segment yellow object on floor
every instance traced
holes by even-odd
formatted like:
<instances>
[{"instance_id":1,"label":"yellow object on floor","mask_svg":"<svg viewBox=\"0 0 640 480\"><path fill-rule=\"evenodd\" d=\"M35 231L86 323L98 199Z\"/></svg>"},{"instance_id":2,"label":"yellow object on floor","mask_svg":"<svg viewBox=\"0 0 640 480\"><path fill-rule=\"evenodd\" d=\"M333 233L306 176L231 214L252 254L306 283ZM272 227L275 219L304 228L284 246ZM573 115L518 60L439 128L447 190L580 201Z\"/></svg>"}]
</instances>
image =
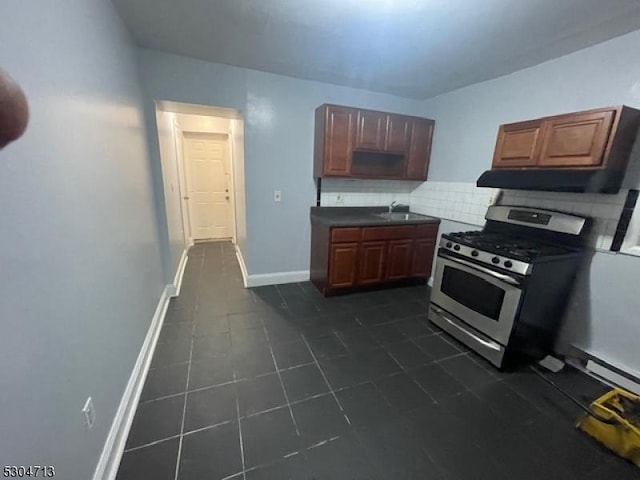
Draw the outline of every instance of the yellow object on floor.
<instances>
[{"instance_id":1,"label":"yellow object on floor","mask_svg":"<svg viewBox=\"0 0 640 480\"><path fill-rule=\"evenodd\" d=\"M587 414L577 422L577 427L595 439L620 456L629 459L640 468L640 416L631 419L632 414L629 410L629 406L633 406L634 410L640 405L640 397L621 389L616 388L597 399L591 405L592 411L604 419L617 421L617 424L607 424Z\"/></svg>"}]
</instances>

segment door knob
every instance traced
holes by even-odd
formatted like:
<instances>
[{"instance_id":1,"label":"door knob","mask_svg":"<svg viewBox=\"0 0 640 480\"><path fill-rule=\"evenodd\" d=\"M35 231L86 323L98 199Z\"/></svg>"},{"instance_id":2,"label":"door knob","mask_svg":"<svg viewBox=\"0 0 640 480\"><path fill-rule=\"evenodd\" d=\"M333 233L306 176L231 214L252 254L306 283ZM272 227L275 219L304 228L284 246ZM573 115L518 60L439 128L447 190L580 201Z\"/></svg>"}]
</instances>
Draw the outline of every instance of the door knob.
<instances>
[{"instance_id":1,"label":"door knob","mask_svg":"<svg viewBox=\"0 0 640 480\"><path fill-rule=\"evenodd\" d=\"M188 196L184 196L183 199L185 200L189 200L189 197Z\"/></svg>"},{"instance_id":2,"label":"door knob","mask_svg":"<svg viewBox=\"0 0 640 480\"><path fill-rule=\"evenodd\" d=\"M228 187L226 190L225 188L225 192L229 192L229 191Z\"/></svg>"},{"instance_id":3,"label":"door knob","mask_svg":"<svg viewBox=\"0 0 640 480\"><path fill-rule=\"evenodd\" d=\"M230 197L229 196L225 196L225 199L228 200L229 200Z\"/></svg>"}]
</instances>

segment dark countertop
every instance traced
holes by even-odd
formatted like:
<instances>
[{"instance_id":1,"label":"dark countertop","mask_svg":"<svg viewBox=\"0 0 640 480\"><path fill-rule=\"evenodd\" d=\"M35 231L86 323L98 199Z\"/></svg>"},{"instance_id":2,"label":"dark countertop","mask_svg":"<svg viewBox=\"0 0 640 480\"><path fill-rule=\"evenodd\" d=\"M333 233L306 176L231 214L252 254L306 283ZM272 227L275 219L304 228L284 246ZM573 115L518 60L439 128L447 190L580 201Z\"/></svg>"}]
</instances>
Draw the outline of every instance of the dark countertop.
<instances>
[{"instance_id":1,"label":"dark countertop","mask_svg":"<svg viewBox=\"0 0 640 480\"><path fill-rule=\"evenodd\" d=\"M311 207L310 212L311 221L320 223L331 226L375 226L398 225L433 224L440 224L439 218L411 213L411 219L407 220L401 219L390 219L379 216L379 214L388 212L388 207ZM394 207L394 213L409 213L409 207L407 206Z\"/></svg>"}]
</instances>

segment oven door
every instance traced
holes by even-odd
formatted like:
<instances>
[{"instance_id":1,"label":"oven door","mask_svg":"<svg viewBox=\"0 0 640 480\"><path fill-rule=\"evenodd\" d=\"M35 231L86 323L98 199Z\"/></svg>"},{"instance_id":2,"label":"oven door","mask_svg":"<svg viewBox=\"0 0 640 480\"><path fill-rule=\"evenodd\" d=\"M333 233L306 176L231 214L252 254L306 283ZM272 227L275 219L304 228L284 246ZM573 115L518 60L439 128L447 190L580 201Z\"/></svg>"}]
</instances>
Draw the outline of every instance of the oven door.
<instances>
[{"instance_id":1,"label":"oven door","mask_svg":"<svg viewBox=\"0 0 640 480\"><path fill-rule=\"evenodd\" d=\"M523 291L519 279L490 269L465 260L443 255L439 252L437 259L431 302L459 318L474 328L502 344L506 345L510 337L518 310Z\"/></svg>"}]
</instances>

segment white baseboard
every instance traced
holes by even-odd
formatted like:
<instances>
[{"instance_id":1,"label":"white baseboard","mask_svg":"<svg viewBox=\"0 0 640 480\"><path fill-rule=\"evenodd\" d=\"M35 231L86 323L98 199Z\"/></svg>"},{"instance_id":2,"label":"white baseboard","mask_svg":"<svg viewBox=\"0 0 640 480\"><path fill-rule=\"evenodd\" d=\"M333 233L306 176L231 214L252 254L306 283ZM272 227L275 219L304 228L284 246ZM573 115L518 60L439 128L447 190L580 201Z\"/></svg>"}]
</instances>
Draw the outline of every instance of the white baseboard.
<instances>
[{"instance_id":1,"label":"white baseboard","mask_svg":"<svg viewBox=\"0 0 640 480\"><path fill-rule=\"evenodd\" d=\"M247 275L246 286L249 287L255 287L267 285L281 284L308 281L310 278L310 273L308 269L304 271L279 272L266 274L253 274Z\"/></svg>"},{"instance_id":2,"label":"white baseboard","mask_svg":"<svg viewBox=\"0 0 640 480\"><path fill-rule=\"evenodd\" d=\"M306 281L310 280L310 274L309 270L302 271L280 272L265 274L248 274L242 253L237 245L235 245L236 256L238 260L242 275L245 288L262 286L267 285L281 284Z\"/></svg>"},{"instance_id":3,"label":"white baseboard","mask_svg":"<svg viewBox=\"0 0 640 480\"><path fill-rule=\"evenodd\" d=\"M175 285L168 285L162 293L148 331L123 395L105 443L104 447L93 476L93 480L114 480L116 476L131 426L150 365L161 328L163 324L170 298L170 291L175 289Z\"/></svg>"},{"instance_id":4,"label":"white baseboard","mask_svg":"<svg viewBox=\"0 0 640 480\"><path fill-rule=\"evenodd\" d=\"M236 256L238 260L242 275L243 279L244 287L247 288L248 286L248 275L245 262L241 252L237 244L234 244L235 248Z\"/></svg>"},{"instance_id":5,"label":"white baseboard","mask_svg":"<svg viewBox=\"0 0 640 480\"><path fill-rule=\"evenodd\" d=\"M188 259L188 251L189 250L185 249L182 254L173 283L168 286L169 290L169 297L175 297L179 295L186 266Z\"/></svg>"}]
</instances>

